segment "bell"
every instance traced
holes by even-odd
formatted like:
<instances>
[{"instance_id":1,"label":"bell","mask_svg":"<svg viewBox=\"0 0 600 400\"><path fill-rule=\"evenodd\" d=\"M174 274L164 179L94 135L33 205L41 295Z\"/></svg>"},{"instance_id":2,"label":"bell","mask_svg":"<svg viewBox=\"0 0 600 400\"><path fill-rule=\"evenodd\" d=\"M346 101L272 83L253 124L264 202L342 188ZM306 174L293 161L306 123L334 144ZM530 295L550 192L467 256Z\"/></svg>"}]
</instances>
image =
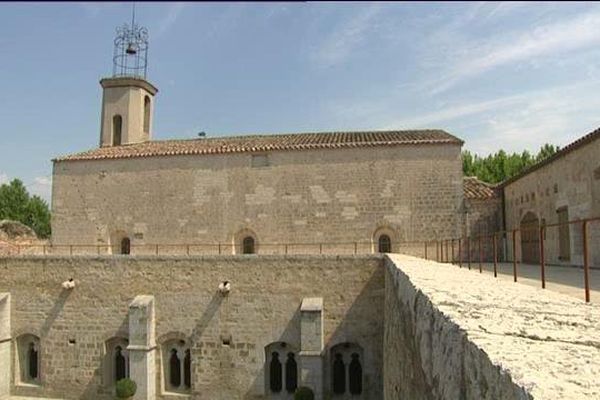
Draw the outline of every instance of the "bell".
<instances>
[{"instance_id":1,"label":"bell","mask_svg":"<svg viewBox=\"0 0 600 400\"><path fill-rule=\"evenodd\" d=\"M130 55L133 55L137 53L137 50L134 44L130 42L126 50L126 53Z\"/></svg>"}]
</instances>

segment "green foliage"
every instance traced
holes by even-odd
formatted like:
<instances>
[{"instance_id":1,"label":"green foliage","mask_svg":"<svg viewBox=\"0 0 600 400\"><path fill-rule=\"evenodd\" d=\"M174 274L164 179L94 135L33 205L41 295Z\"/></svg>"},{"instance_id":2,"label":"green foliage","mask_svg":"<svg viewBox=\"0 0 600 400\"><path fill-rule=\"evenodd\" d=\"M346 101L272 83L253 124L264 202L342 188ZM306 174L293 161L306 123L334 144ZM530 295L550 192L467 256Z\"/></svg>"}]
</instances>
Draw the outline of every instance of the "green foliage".
<instances>
[{"instance_id":1,"label":"green foliage","mask_svg":"<svg viewBox=\"0 0 600 400\"><path fill-rule=\"evenodd\" d=\"M134 396L136 392L137 388L137 384L132 380L128 378L124 378L116 382L116 394L117 398L122 399L126 399Z\"/></svg>"},{"instance_id":2,"label":"green foliage","mask_svg":"<svg viewBox=\"0 0 600 400\"><path fill-rule=\"evenodd\" d=\"M294 395L294 400L314 400L314 395L313 390L307 387L298 387Z\"/></svg>"},{"instance_id":3,"label":"green foliage","mask_svg":"<svg viewBox=\"0 0 600 400\"><path fill-rule=\"evenodd\" d=\"M50 236L50 212L48 204L41 198L36 195L30 196L22 181L15 179L8 183L0 186L0 220L5 219L18 221L32 228L40 238L46 238Z\"/></svg>"},{"instance_id":4,"label":"green foliage","mask_svg":"<svg viewBox=\"0 0 600 400\"><path fill-rule=\"evenodd\" d=\"M463 172L465 176L475 176L482 181L494 184L501 182L518 174L536 163L541 161L557 152L560 147L549 144L544 144L540 149L538 153L534 156L527 151L523 151L521 154L517 153L508 154L503 150L486 157L481 157L468 151L463 151Z\"/></svg>"}]
</instances>

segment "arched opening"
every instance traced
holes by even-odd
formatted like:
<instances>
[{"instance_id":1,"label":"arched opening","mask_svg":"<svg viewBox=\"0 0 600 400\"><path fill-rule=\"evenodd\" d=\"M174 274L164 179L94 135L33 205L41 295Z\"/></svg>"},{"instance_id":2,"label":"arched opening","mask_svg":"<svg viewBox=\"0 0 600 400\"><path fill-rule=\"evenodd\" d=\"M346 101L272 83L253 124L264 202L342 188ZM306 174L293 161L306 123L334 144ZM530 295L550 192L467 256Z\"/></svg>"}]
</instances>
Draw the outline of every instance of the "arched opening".
<instances>
[{"instance_id":1,"label":"arched opening","mask_svg":"<svg viewBox=\"0 0 600 400\"><path fill-rule=\"evenodd\" d=\"M172 339L161 345L163 379L165 392L189 394L191 390L191 376L192 366L191 351L189 346L184 339ZM176 334L175 337L184 337L180 334Z\"/></svg>"},{"instance_id":2,"label":"arched opening","mask_svg":"<svg viewBox=\"0 0 600 400\"><path fill-rule=\"evenodd\" d=\"M129 377L129 357L127 348L128 344L128 339L121 337L113 337L105 342L105 352L103 362L103 385L110 387L116 384L117 381Z\"/></svg>"},{"instance_id":3,"label":"arched opening","mask_svg":"<svg viewBox=\"0 0 600 400\"><path fill-rule=\"evenodd\" d=\"M285 367L286 371L285 376L286 374L286 391L289 393L295 393L297 386L297 364L295 360L295 355L291 352L287 354L286 366Z\"/></svg>"},{"instance_id":4,"label":"arched opening","mask_svg":"<svg viewBox=\"0 0 600 400\"><path fill-rule=\"evenodd\" d=\"M335 395L344 395L342 398L349 395L354 396L362 395L363 391L363 350L357 343L342 343L333 347L330 352L331 392Z\"/></svg>"},{"instance_id":5,"label":"arched opening","mask_svg":"<svg viewBox=\"0 0 600 400\"><path fill-rule=\"evenodd\" d=\"M391 240L390 236L386 234L383 234L379 236L378 241L378 252L381 253L391 253Z\"/></svg>"},{"instance_id":6,"label":"arched opening","mask_svg":"<svg viewBox=\"0 0 600 400\"><path fill-rule=\"evenodd\" d=\"M128 237L124 237L121 241L121 249L120 253L125 255L129 255L130 253L130 240Z\"/></svg>"},{"instance_id":7,"label":"arched opening","mask_svg":"<svg viewBox=\"0 0 600 400\"><path fill-rule=\"evenodd\" d=\"M21 383L39 384L40 380L40 367L41 363L40 350L40 340L36 335L26 334L21 336L17 339L18 359L18 363L20 371L19 375Z\"/></svg>"},{"instance_id":8,"label":"arched opening","mask_svg":"<svg viewBox=\"0 0 600 400\"><path fill-rule=\"evenodd\" d=\"M253 237L249 236L248 236L243 239L242 246L242 253L245 254L254 254L255 252L255 241Z\"/></svg>"},{"instance_id":9,"label":"arched opening","mask_svg":"<svg viewBox=\"0 0 600 400\"><path fill-rule=\"evenodd\" d=\"M528 212L522 219L520 225L521 246L522 262L525 263L535 264L539 263L539 218L532 212Z\"/></svg>"},{"instance_id":10,"label":"arched opening","mask_svg":"<svg viewBox=\"0 0 600 400\"><path fill-rule=\"evenodd\" d=\"M113 118L112 140L112 142L113 146L117 146L121 145L122 139L122 117L119 115L115 115Z\"/></svg>"},{"instance_id":11,"label":"arched opening","mask_svg":"<svg viewBox=\"0 0 600 400\"><path fill-rule=\"evenodd\" d=\"M352 353L351 357L351 361L349 365L349 390L350 394L354 395L358 395L362 393L362 367L359 354L357 353Z\"/></svg>"},{"instance_id":12,"label":"arched opening","mask_svg":"<svg viewBox=\"0 0 600 400\"><path fill-rule=\"evenodd\" d=\"M144 133L149 133L150 127L150 111L151 101L149 96L145 96L144 99L144 112L143 129Z\"/></svg>"},{"instance_id":13,"label":"arched opening","mask_svg":"<svg viewBox=\"0 0 600 400\"><path fill-rule=\"evenodd\" d=\"M114 377L114 381L116 382L127 377L126 359L123 353L123 348L120 346L115 347L114 368L115 373Z\"/></svg>"},{"instance_id":14,"label":"arched opening","mask_svg":"<svg viewBox=\"0 0 600 400\"><path fill-rule=\"evenodd\" d=\"M271 361L269 365L269 387L272 392L277 393L281 392L282 388L282 368L281 363L279 359L279 353L274 351L271 355Z\"/></svg>"}]
</instances>

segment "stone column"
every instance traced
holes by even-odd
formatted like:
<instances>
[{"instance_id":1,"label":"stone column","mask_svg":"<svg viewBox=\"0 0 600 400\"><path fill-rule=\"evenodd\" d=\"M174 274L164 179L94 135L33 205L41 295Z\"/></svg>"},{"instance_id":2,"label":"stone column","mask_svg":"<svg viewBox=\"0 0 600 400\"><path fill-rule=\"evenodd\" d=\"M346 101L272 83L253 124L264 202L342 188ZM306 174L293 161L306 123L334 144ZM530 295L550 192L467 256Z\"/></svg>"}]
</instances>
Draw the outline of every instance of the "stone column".
<instances>
[{"instance_id":1,"label":"stone column","mask_svg":"<svg viewBox=\"0 0 600 400\"><path fill-rule=\"evenodd\" d=\"M324 347L323 328L323 317L322 313L323 305L323 298L304 298L301 305L301 333L300 366L300 380L299 385L310 387L314 392L315 396L315 400L323 400L323 365L322 352Z\"/></svg>"},{"instance_id":2,"label":"stone column","mask_svg":"<svg viewBox=\"0 0 600 400\"><path fill-rule=\"evenodd\" d=\"M12 365L11 354L11 335L10 314L11 312L10 293L0 293L0 376L0 400L8 399L10 394L10 386Z\"/></svg>"},{"instance_id":3,"label":"stone column","mask_svg":"<svg viewBox=\"0 0 600 400\"><path fill-rule=\"evenodd\" d=\"M137 386L137 390L134 400L156 400L156 373L155 360L156 354L155 331L154 297L149 295L139 295L133 300L129 306L129 344L128 348L129 354L130 378L136 382Z\"/></svg>"}]
</instances>

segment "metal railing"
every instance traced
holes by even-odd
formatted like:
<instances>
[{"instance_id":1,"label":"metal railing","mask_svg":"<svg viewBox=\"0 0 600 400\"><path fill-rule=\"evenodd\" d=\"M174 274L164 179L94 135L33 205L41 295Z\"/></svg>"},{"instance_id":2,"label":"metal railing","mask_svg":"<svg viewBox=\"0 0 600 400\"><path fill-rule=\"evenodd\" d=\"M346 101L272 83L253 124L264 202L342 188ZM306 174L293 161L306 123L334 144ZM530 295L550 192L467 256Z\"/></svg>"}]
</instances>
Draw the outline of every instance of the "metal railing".
<instances>
[{"instance_id":1,"label":"metal railing","mask_svg":"<svg viewBox=\"0 0 600 400\"><path fill-rule=\"evenodd\" d=\"M564 222L474 235L456 238L393 243L392 251L445 263L456 264L460 267L467 266L470 270L476 263L481 273L483 269L483 263L493 263L494 278L498 276L498 264L503 261L512 263L513 281L517 282L519 275L519 263L539 265L541 287L546 289L546 264L563 264L583 266L583 280L586 302L590 302L590 243L593 243L596 266L600 266L600 217ZM255 252L261 254L285 255L290 254L330 254L334 255L351 254L369 254L377 251L377 244L370 241L348 242L290 243L256 243ZM0 243L0 254L9 255L107 255L120 254L121 246L73 244L60 245L42 244L18 244ZM188 244L130 244L130 255L216 255L239 254L243 251L240 245L229 243L192 243ZM567 249L569 261L560 252L561 233L552 232L551 238L546 237L553 228L555 232L566 225L569 247L575 243L574 248ZM590 228L593 224L593 234L590 236ZM551 240L556 246L547 246Z\"/></svg>"}]
</instances>

